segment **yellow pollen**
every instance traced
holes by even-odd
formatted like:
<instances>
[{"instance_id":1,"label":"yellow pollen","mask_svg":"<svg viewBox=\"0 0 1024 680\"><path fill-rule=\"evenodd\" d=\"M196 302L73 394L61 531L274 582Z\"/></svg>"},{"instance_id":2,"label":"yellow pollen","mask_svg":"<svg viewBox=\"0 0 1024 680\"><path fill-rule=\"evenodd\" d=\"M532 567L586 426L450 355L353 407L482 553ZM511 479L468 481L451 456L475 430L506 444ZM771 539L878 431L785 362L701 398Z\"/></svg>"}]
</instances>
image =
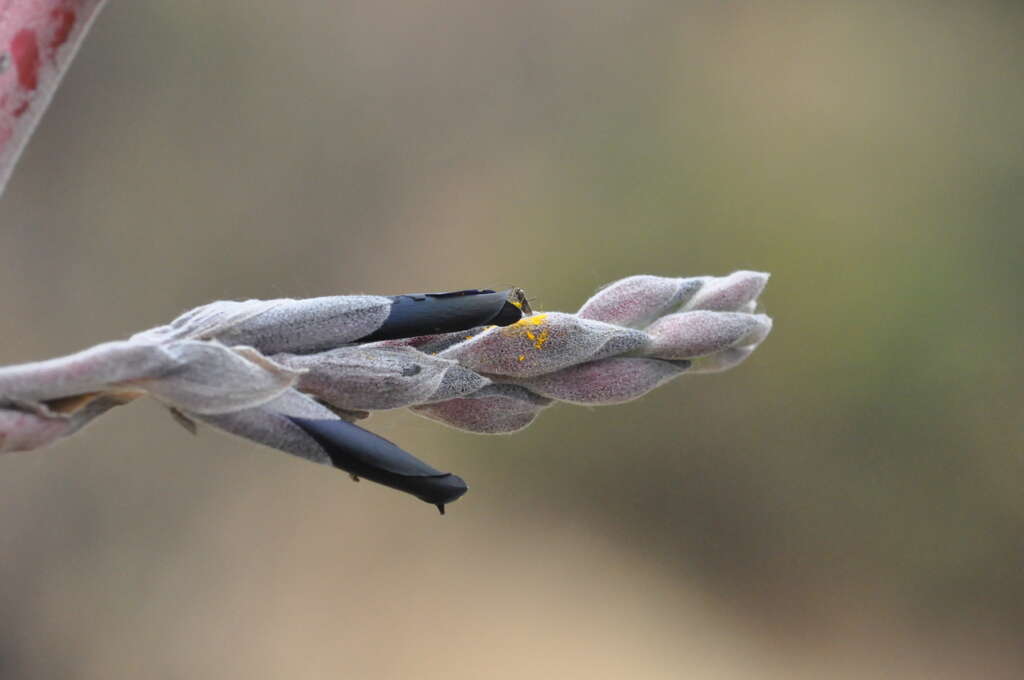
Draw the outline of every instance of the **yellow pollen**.
<instances>
[{"instance_id":1,"label":"yellow pollen","mask_svg":"<svg viewBox=\"0 0 1024 680\"><path fill-rule=\"evenodd\" d=\"M530 341L534 349L541 350L550 337L550 330L542 327L548 315L545 313L526 317L515 323L502 329L506 336L512 336L520 334ZM518 359L521 361L525 360L525 354ZM538 331L531 330L531 327Z\"/></svg>"},{"instance_id":2,"label":"yellow pollen","mask_svg":"<svg viewBox=\"0 0 1024 680\"><path fill-rule=\"evenodd\" d=\"M525 355L519 355L518 360L519 361L521 362L525 360Z\"/></svg>"},{"instance_id":3,"label":"yellow pollen","mask_svg":"<svg viewBox=\"0 0 1024 680\"><path fill-rule=\"evenodd\" d=\"M508 328L532 326L538 326L542 325L548 315L546 312L542 314L535 314L531 316L523 318L510 326Z\"/></svg>"}]
</instances>

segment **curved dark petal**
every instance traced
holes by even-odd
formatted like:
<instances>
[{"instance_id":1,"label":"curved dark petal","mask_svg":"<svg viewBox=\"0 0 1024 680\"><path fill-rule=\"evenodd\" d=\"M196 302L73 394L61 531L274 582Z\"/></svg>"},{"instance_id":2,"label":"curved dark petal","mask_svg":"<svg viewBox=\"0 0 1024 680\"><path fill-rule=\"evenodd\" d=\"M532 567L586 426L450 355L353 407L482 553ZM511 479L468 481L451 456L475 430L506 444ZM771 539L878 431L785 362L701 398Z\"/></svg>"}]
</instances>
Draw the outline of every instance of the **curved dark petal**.
<instances>
[{"instance_id":1,"label":"curved dark petal","mask_svg":"<svg viewBox=\"0 0 1024 680\"><path fill-rule=\"evenodd\" d=\"M387 440L346 421L327 419L310 419L288 416L291 421L301 428L327 452L334 466L354 475L413 495L426 502L437 505L443 514L445 504L455 501L467 491L468 487L462 479L454 474L438 471Z\"/></svg>"},{"instance_id":2,"label":"curved dark petal","mask_svg":"<svg viewBox=\"0 0 1024 680\"><path fill-rule=\"evenodd\" d=\"M467 290L444 293L430 293L393 296L389 315L381 326L370 335L360 338L360 342L387 340L459 331L486 325L508 326L522 318L522 309L513 301L518 300L517 289L498 292L490 290Z\"/></svg>"}]
</instances>

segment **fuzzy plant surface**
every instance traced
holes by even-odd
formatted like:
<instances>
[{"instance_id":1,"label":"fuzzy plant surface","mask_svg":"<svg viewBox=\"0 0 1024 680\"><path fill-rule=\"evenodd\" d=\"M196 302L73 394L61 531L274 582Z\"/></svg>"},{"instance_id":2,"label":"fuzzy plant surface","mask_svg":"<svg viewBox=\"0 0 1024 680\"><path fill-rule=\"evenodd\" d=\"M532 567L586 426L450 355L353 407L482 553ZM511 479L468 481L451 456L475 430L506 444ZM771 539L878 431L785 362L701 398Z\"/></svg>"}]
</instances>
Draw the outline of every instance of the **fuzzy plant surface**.
<instances>
[{"instance_id":1,"label":"fuzzy plant surface","mask_svg":"<svg viewBox=\"0 0 1024 680\"><path fill-rule=\"evenodd\" d=\"M219 301L190 310L168 324L60 358L0 368L0 453L38 449L70 435L111 409L143 397L156 399L193 434L201 423L314 462L326 464L413 495L444 510L444 506L464 494L468 487L458 476L436 470L390 442L354 424L374 411L401 408L460 430L483 434L508 434L525 428L555 402L604 406L633 400L684 374L726 371L745 360L772 330L771 318L756 311L767 278L765 272L739 271L723 277L674 278L648 275L631 276L603 287L575 313L532 311L522 290L478 290L396 296L354 295L299 299Z\"/></svg>"}]
</instances>

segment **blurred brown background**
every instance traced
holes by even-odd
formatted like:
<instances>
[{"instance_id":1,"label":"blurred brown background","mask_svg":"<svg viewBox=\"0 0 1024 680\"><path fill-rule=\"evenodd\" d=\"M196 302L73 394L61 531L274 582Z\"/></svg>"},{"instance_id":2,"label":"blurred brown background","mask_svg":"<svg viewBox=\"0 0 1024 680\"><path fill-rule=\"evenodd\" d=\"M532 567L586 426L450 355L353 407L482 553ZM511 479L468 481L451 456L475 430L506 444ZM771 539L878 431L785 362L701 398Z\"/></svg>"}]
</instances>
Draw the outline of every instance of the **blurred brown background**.
<instances>
[{"instance_id":1,"label":"blurred brown background","mask_svg":"<svg viewBox=\"0 0 1024 680\"><path fill-rule=\"evenodd\" d=\"M744 366L720 376L687 376L633 404L599 409L555 407L523 434L491 438L456 432L406 413L376 414L370 428L469 481L472 491L445 516L406 496L207 430L192 439L152 403L120 409L56 449L0 459L0 676L7 678L965 678L1017 678L1024 674L1024 441L1021 289L1024 285L1024 6L1016 2L617 2L437 0L399 3L115 0L99 19L0 204L0 364L46 358L152 326L211 299L522 285L540 308L573 310L600 284L631 274L724 274L740 267L774 272L763 301L776 322L774 334Z\"/></svg>"}]
</instances>

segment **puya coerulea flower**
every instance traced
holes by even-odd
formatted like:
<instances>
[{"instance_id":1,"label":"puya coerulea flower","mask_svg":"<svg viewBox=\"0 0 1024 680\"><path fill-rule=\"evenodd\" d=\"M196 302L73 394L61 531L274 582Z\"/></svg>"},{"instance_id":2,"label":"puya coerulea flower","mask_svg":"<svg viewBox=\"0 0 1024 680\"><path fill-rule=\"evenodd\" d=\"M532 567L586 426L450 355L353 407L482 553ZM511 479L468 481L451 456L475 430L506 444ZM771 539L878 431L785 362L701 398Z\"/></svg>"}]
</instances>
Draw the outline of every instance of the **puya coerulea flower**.
<instances>
[{"instance_id":1,"label":"puya coerulea flower","mask_svg":"<svg viewBox=\"0 0 1024 680\"><path fill-rule=\"evenodd\" d=\"M527 426L543 410L558 402L603 406L633 400L687 372L716 372L743 362L771 331L771 318L753 312L769 275L741 270L725 277L678 278L641 275L619 280L598 291L575 314L532 311L522 290L476 290L397 296L354 295L302 299L219 301L190 310L166 325L63 358L0 369L0 452L37 448L69 435L112 407L149 395L167 406L177 421L194 430L196 420L251 440L411 494L440 508L462 496L468 488L460 477L437 470L388 441L354 424L376 410L408 407L417 414L466 431L491 434L514 432Z\"/></svg>"}]
</instances>

